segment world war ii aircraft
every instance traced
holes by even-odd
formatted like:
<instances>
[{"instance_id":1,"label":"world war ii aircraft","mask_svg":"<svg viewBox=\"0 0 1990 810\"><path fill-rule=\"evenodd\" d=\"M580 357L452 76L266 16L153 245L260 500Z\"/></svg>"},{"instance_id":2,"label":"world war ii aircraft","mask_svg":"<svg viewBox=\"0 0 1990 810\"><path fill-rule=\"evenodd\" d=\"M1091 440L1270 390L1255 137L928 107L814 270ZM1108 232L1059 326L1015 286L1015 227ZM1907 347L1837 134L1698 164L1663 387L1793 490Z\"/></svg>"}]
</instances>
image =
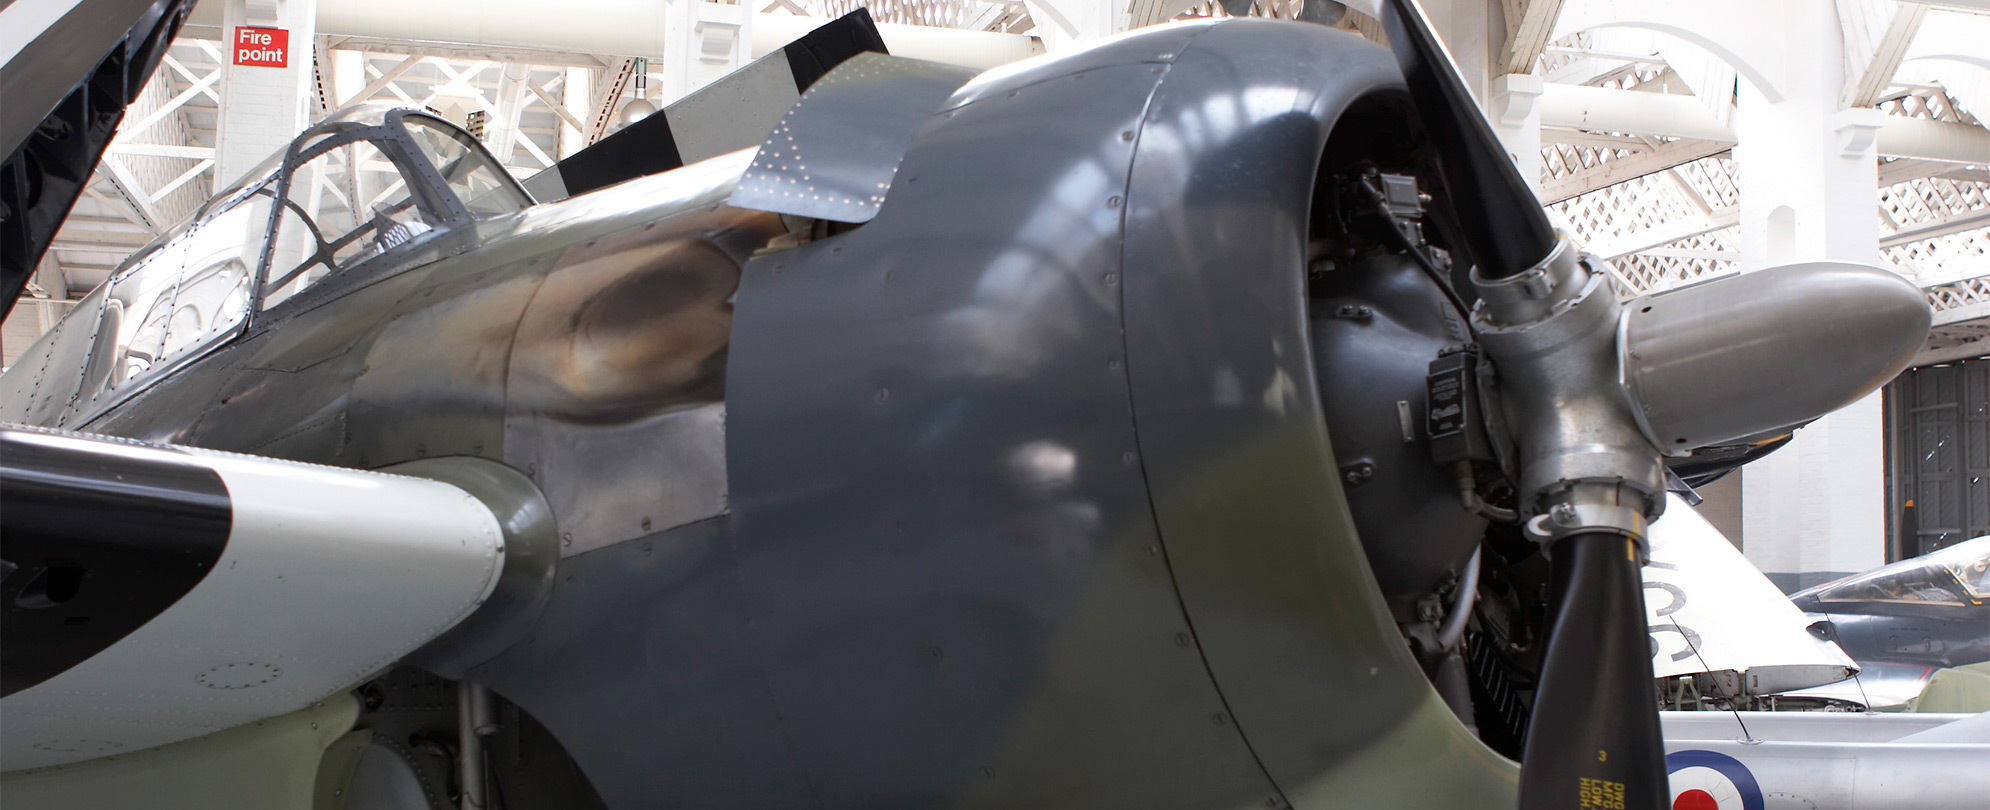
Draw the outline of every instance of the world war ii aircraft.
<instances>
[{"instance_id":1,"label":"world war ii aircraft","mask_svg":"<svg viewBox=\"0 0 1990 810\"><path fill-rule=\"evenodd\" d=\"M1990 662L1990 537L1981 537L1793 593L1790 602L1808 615L1812 632L1843 647L1861 666L1859 680L1797 691L1786 697L1792 703L1814 702L1881 710L1903 709L1919 696L1939 669Z\"/></svg>"},{"instance_id":2,"label":"world war ii aircraft","mask_svg":"<svg viewBox=\"0 0 1990 810\"><path fill-rule=\"evenodd\" d=\"M1240 20L1166 25L981 74L878 55L853 58L818 81L755 148L537 205L467 135L418 111L366 107L330 117L126 265L0 379L0 453L6 526L0 751L8 807L1406 807L1649 808L1668 796L1639 576L1646 524L1663 507L1666 455L1749 444L1853 401L1897 373L1923 339L1930 315L1917 289L1883 269L1837 264L1781 266L1620 304L1600 269L1552 231L1411 3L1383 9L1394 52L1319 25Z\"/></svg>"}]
</instances>

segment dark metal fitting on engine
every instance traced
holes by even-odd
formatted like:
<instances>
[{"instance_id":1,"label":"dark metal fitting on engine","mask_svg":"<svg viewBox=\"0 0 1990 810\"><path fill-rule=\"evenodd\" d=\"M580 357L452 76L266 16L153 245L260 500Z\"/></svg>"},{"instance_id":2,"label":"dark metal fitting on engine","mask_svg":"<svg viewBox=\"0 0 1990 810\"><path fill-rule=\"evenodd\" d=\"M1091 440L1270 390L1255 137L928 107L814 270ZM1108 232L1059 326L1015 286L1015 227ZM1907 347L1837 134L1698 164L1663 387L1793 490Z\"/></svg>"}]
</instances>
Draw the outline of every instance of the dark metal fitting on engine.
<instances>
[{"instance_id":1,"label":"dark metal fitting on engine","mask_svg":"<svg viewBox=\"0 0 1990 810\"><path fill-rule=\"evenodd\" d=\"M1470 461L1459 461L1452 465L1454 477L1458 483L1461 506L1467 511L1496 522L1505 523L1514 523L1519 519L1512 510L1501 508L1485 501L1477 492L1477 481Z\"/></svg>"},{"instance_id":2,"label":"dark metal fitting on engine","mask_svg":"<svg viewBox=\"0 0 1990 810\"><path fill-rule=\"evenodd\" d=\"M1545 527L1544 539L1587 530L1641 537L1645 521L1663 511L1664 477L1659 453L1641 429L1621 382L1617 335L1622 308L1602 274L1591 272L1570 243L1563 239L1539 266L1507 278L1485 279L1475 271L1473 278L1482 299L1473 316L1480 343L1499 373L1499 400L1518 459L1521 516L1548 515L1566 505L1569 522L1529 523Z\"/></svg>"}]
</instances>

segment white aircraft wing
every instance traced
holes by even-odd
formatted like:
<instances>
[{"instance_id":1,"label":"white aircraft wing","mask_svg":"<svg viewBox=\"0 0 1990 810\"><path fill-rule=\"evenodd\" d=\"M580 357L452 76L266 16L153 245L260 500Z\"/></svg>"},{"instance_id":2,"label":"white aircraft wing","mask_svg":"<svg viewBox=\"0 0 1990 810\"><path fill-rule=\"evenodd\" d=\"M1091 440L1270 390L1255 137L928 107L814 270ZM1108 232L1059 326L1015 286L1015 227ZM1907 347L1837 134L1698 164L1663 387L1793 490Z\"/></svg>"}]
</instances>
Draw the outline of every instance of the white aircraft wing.
<instances>
[{"instance_id":1,"label":"white aircraft wing","mask_svg":"<svg viewBox=\"0 0 1990 810\"><path fill-rule=\"evenodd\" d=\"M0 426L0 501L7 516L4 558L6 658L0 660L0 714L6 719L0 754L8 770L58 765L158 746L297 711L349 688L459 624L490 597L505 567L506 530L490 507L465 490L442 481L34 429Z\"/></svg>"}]
</instances>

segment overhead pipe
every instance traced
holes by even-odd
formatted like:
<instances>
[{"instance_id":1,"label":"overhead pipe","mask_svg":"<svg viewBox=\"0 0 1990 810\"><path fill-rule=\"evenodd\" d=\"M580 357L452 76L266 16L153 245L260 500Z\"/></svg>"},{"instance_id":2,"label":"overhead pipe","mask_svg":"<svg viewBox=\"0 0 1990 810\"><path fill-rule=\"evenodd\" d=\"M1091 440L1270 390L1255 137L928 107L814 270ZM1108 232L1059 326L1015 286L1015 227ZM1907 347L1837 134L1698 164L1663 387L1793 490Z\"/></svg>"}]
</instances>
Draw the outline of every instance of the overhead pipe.
<instances>
[{"instance_id":1,"label":"overhead pipe","mask_svg":"<svg viewBox=\"0 0 1990 810\"><path fill-rule=\"evenodd\" d=\"M1734 131L1719 122L1694 96L1608 89L1581 85L1547 84L1539 101L1541 126L1736 143ZM1970 164L1990 164L1990 131L1978 126L1888 115L1877 131L1877 152L1880 156Z\"/></svg>"},{"instance_id":2,"label":"overhead pipe","mask_svg":"<svg viewBox=\"0 0 1990 810\"><path fill-rule=\"evenodd\" d=\"M1539 100L1541 126L1730 142L1736 140L1733 131L1716 119L1694 96L1610 89L1588 86L1548 83Z\"/></svg>"}]
</instances>

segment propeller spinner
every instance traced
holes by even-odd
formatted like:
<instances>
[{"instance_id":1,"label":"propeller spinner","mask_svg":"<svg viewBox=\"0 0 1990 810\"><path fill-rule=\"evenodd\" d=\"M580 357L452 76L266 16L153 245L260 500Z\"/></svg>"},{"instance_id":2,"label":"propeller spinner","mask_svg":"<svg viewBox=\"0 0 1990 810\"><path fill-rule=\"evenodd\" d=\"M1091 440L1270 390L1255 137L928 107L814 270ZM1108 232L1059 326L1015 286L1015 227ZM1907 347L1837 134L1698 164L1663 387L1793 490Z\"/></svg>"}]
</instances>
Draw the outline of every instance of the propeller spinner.
<instances>
[{"instance_id":1,"label":"propeller spinner","mask_svg":"<svg viewBox=\"0 0 1990 810\"><path fill-rule=\"evenodd\" d=\"M1471 278L1480 298L1472 327L1499 374L1499 404L1518 455L1520 504L1531 535L1546 545L1553 564L1553 609L1522 766L1519 801L1521 808L1663 808L1668 791L1645 624L1641 577L1646 525L1664 509L1662 455L1798 425L1857 400L1900 371L1925 339L1930 315L1919 289L1891 272L1862 265L1823 263L1769 269L1620 304L1606 280L1555 235L1533 195L1477 110L1425 18L1411 0L1387 0L1381 15L1476 264Z\"/></svg>"}]
</instances>

